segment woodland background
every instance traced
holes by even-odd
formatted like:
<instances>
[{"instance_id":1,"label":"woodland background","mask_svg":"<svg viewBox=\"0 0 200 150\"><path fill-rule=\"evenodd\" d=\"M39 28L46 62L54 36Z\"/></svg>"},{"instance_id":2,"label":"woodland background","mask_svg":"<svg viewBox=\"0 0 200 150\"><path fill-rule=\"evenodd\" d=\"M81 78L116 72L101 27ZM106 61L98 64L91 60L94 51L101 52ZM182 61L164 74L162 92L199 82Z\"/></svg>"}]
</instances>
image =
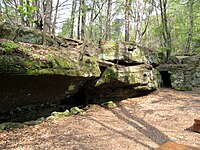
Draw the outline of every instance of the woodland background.
<instances>
[{"instance_id":1,"label":"woodland background","mask_svg":"<svg viewBox=\"0 0 200 150\"><path fill-rule=\"evenodd\" d=\"M134 42L150 50L155 50L164 52L168 55L176 54L176 55L200 53L200 1L196 0L0 0L0 21L9 21L16 24L17 23L26 26L39 29L46 32L62 36L85 41L95 44L95 43L100 44L106 41L121 41Z\"/></svg>"}]
</instances>

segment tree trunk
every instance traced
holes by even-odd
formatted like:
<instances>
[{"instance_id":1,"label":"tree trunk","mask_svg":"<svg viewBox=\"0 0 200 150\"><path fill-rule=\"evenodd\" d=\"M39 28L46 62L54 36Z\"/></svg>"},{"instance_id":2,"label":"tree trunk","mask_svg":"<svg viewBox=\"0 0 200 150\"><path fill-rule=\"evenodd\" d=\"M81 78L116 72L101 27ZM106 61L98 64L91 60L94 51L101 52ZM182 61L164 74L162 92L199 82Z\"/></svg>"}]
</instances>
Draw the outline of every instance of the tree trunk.
<instances>
[{"instance_id":1,"label":"tree trunk","mask_svg":"<svg viewBox=\"0 0 200 150\"><path fill-rule=\"evenodd\" d=\"M18 0L14 0L15 8L15 13L17 24L19 22L18 17L18 9L17 11L18 5ZM1 3L1 0L0 2ZM2 4L0 4L0 5L1 5ZM1 11L1 10L0 9L0 11Z\"/></svg>"},{"instance_id":2,"label":"tree trunk","mask_svg":"<svg viewBox=\"0 0 200 150\"><path fill-rule=\"evenodd\" d=\"M43 3L44 17L44 26L43 31L46 32L51 32L51 28L52 14L52 0L44 0Z\"/></svg>"},{"instance_id":3,"label":"tree trunk","mask_svg":"<svg viewBox=\"0 0 200 150\"><path fill-rule=\"evenodd\" d=\"M82 7L82 13L81 26L81 40L85 40L86 34L85 36L86 32L86 0L81 0L82 5L81 3Z\"/></svg>"},{"instance_id":4,"label":"tree trunk","mask_svg":"<svg viewBox=\"0 0 200 150\"><path fill-rule=\"evenodd\" d=\"M2 16L2 4L0 0L0 17L3 17ZM2 18L0 18L0 19L1 19Z\"/></svg>"},{"instance_id":5,"label":"tree trunk","mask_svg":"<svg viewBox=\"0 0 200 150\"><path fill-rule=\"evenodd\" d=\"M190 28L188 36L187 44L185 49L185 53L188 53L190 50L191 43L192 39L193 31L193 8L194 0L190 0L189 3L189 8L190 22Z\"/></svg>"},{"instance_id":6,"label":"tree trunk","mask_svg":"<svg viewBox=\"0 0 200 150\"><path fill-rule=\"evenodd\" d=\"M42 17L40 13L42 11L41 4L42 4L40 0L35 0L36 8L37 6L36 16L35 16L37 21L42 21Z\"/></svg>"},{"instance_id":7,"label":"tree trunk","mask_svg":"<svg viewBox=\"0 0 200 150\"><path fill-rule=\"evenodd\" d=\"M125 0L125 41L129 41L130 27L130 14L131 4L131 0Z\"/></svg>"},{"instance_id":8,"label":"tree trunk","mask_svg":"<svg viewBox=\"0 0 200 150\"><path fill-rule=\"evenodd\" d=\"M140 0L136 0L135 2L136 6L136 12L134 21L135 27L135 42L138 44L140 44L141 40L141 29L142 31L141 24L141 4Z\"/></svg>"},{"instance_id":9,"label":"tree trunk","mask_svg":"<svg viewBox=\"0 0 200 150\"><path fill-rule=\"evenodd\" d=\"M95 7L96 0L93 0L92 8L91 12L90 23L90 32L89 36L92 41L93 41L93 26L94 20L93 19Z\"/></svg>"},{"instance_id":10,"label":"tree trunk","mask_svg":"<svg viewBox=\"0 0 200 150\"><path fill-rule=\"evenodd\" d=\"M162 26L161 32L162 30L162 36L164 41L163 46L166 47L167 46L166 44L167 38L166 40L165 26L164 20L165 22L164 15L163 4L162 0L160 0L160 6L161 16L160 14L161 18Z\"/></svg>"},{"instance_id":11,"label":"tree trunk","mask_svg":"<svg viewBox=\"0 0 200 150\"><path fill-rule=\"evenodd\" d=\"M79 3L79 11L78 20L77 33L77 38L80 39L80 30L81 16L82 12L80 11L82 11L81 6L82 8L82 2L81 1L83 0L80 0Z\"/></svg>"},{"instance_id":12,"label":"tree trunk","mask_svg":"<svg viewBox=\"0 0 200 150\"><path fill-rule=\"evenodd\" d=\"M31 22L30 24L29 19L31 19L31 17L28 13L26 16L26 26L30 27L31 26ZM27 13L30 12L29 8L30 4L29 0L26 0L26 11Z\"/></svg>"},{"instance_id":13,"label":"tree trunk","mask_svg":"<svg viewBox=\"0 0 200 150\"><path fill-rule=\"evenodd\" d=\"M34 28L41 30L43 30L43 27L44 17L41 17L44 15L43 10L42 2L43 4L42 0L33 0L33 6L37 8L35 12L34 10L33 21L34 19Z\"/></svg>"},{"instance_id":14,"label":"tree trunk","mask_svg":"<svg viewBox=\"0 0 200 150\"><path fill-rule=\"evenodd\" d=\"M171 49L172 45L171 47L171 34L168 28L168 24L167 15L167 7L166 9L167 4L167 0L164 0L164 25L165 23L164 27L165 25L165 30L167 38L167 47Z\"/></svg>"},{"instance_id":15,"label":"tree trunk","mask_svg":"<svg viewBox=\"0 0 200 150\"><path fill-rule=\"evenodd\" d=\"M99 47L101 47L101 43L103 36L102 37L103 33L103 24L102 17L102 13L100 10L99 19Z\"/></svg>"},{"instance_id":16,"label":"tree trunk","mask_svg":"<svg viewBox=\"0 0 200 150\"><path fill-rule=\"evenodd\" d=\"M164 42L164 47L166 47L166 62L167 62L171 54L172 45L171 44L171 34L168 28L167 12L167 7L166 9L167 4L167 0L160 0L160 5L161 15L162 27L163 27L162 31Z\"/></svg>"},{"instance_id":17,"label":"tree trunk","mask_svg":"<svg viewBox=\"0 0 200 150\"><path fill-rule=\"evenodd\" d=\"M156 15L157 25L158 29L160 27L159 18L158 10L157 5L156 7L156 1L154 1L155 4L154 4ZM161 31L159 30L158 34L159 36L159 45L162 46L163 46L163 40Z\"/></svg>"},{"instance_id":18,"label":"tree trunk","mask_svg":"<svg viewBox=\"0 0 200 150\"><path fill-rule=\"evenodd\" d=\"M21 24L24 25L25 25L24 15L21 13L20 14L21 20ZM22 6L23 6L23 4L22 0L19 0L19 5Z\"/></svg>"},{"instance_id":19,"label":"tree trunk","mask_svg":"<svg viewBox=\"0 0 200 150\"><path fill-rule=\"evenodd\" d=\"M76 0L73 0L72 4L71 17L71 29L70 38L73 38L74 30L74 26L75 14L77 2Z\"/></svg>"},{"instance_id":20,"label":"tree trunk","mask_svg":"<svg viewBox=\"0 0 200 150\"><path fill-rule=\"evenodd\" d=\"M108 3L107 8L108 6L107 11L107 15L106 20L107 18L106 23L106 33L105 40L110 40L110 30L111 18L112 4L112 0L108 0Z\"/></svg>"},{"instance_id":21,"label":"tree trunk","mask_svg":"<svg viewBox=\"0 0 200 150\"><path fill-rule=\"evenodd\" d=\"M57 2L55 10L54 19L52 27L52 32L54 36L55 34L56 22L57 18L58 8L59 4L59 0L57 0Z\"/></svg>"}]
</instances>

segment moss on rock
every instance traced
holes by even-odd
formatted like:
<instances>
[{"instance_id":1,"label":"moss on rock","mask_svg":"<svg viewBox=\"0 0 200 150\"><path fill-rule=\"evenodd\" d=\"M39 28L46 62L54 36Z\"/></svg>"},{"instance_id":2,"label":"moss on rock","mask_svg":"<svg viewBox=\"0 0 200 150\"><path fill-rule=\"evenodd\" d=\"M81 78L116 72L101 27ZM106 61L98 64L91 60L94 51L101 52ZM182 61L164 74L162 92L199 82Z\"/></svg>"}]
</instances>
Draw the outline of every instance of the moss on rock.
<instances>
[{"instance_id":1,"label":"moss on rock","mask_svg":"<svg viewBox=\"0 0 200 150\"><path fill-rule=\"evenodd\" d=\"M117 106L113 101L107 101L109 102L105 102L101 104L103 107L109 108L113 108Z\"/></svg>"},{"instance_id":2,"label":"moss on rock","mask_svg":"<svg viewBox=\"0 0 200 150\"><path fill-rule=\"evenodd\" d=\"M52 74L58 75L77 76L86 77L99 76L100 74L100 70L98 65L96 61L93 59L86 56L83 56L83 60L79 61L78 62L79 56L71 54L69 50L63 49L60 50L53 48L52 49L48 47L36 45L21 43L15 43L11 41L7 40L2 40L4 41L0 41L0 72L1 74L5 73L33 75L40 75L47 74L54 75Z\"/></svg>"},{"instance_id":3,"label":"moss on rock","mask_svg":"<svg viewBox=\"0 0 200 150\"><path fill-rule=\"evenodd\" d=\"M6 122L1 124L0 125L0 130L6 130L18 128L23 128L25 125L22 123Z\"/></svg>"},{"instance_id":4,"label":"moss on rock","mask_svg":"<svg viewBox=\"0 0 200 150\"><path fill-rule=\"evenodd\" d=\"M77 107L73 107L70 109L70 113L73 115L74 115L85 112L84 110Z\"/></svg>"},{"instance_id":5,"label":"moss on rock","mask_svg":"<svg viewBox=\"0 0 200 150\"><path fill-rule=\"evenodd\" d=\"M136 86L144 85L149 86L149 89L156 89L160 86L159 85L161 79L159 75L159 72L155 69L151 69L144 66L146 65L140 65L136 66L132 66L122 67L123 66L118 67L118 68L114 66L112 67L108 67L103 73L100 78L101 79L98 79L95 85L96 87L107 83L107 85L110 81L122 83L125 85Z\"/></svg>"}]
</instances>

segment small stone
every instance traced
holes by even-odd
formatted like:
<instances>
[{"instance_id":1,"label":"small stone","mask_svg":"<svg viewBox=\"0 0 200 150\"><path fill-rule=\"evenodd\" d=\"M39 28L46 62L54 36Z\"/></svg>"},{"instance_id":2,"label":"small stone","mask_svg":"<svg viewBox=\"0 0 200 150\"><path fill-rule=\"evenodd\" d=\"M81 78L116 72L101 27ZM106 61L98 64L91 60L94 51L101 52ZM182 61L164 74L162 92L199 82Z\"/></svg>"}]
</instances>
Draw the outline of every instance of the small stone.
<instances>
[{"instance_id":1,"label":"small stone","mask_svg":"<svg viewBox=\"0 0 200 150\"><path fill-rule=\"evenodd\" d=\"M57 120L59 118L63 118L71 115L71 113L67 110L63 112L53 112L52 111L51 116L54 116Z\"/></svg>"},{"instance_id":2,"label":"small stone","mask_svg":"<svg viewBox=\"0 0 200 150\"><path fill-rule=\"evenodd\" d=\"M102 103L102 106L110 108L113 108L117 106L113 101L107 101L109 102Z\"/></svg>"},{"instance_id":3,"label":"small stone","mask_svg":"<svg viewBox=\"0 0 200 150\"><path fill-rule=\"evenodd\" d=\"M6 122L5 125L5 129L9 129L13 128L11 129L18 128L23 128L24 126L24 124L22 123L16 123L10 122Z\"/></svg>"},{"instance_id":4,"label":"small stone","mask_svg":"<svg viewBox=\"0 0 200 150\"><path fill-rule=\"evenodd\" d=\"M4 130L6 127L5 123L1 123L0 126L0 130Z\"/></svg>"},{"instance_id":5,"label":"small stone","mask_svg":"<svg viewBox=\"0 0 200 150\"><path fill-rule=\"evenodd\" d=\"M70 113L73 115L74 115L84 112L84 110L77 107L73 107L70 109Z\"/></svg>"},{"instance_id":6,"label":"small stone","mask_svg":"<svg viewBox=\"0 0 200 150\"><path fill-rule=\"evenodd\" d=\"M172 136L171 141L175 142L177 139L178 138L173 137Z\"/></svg>"},{"instance_id":7,"label":"small stone","mask_svg":"<svg viewBox=\"0 0 200 150\"><path fill-rule=\"evenodd\" d=\"M45 119L47 120L55 120L57 118L53 116L50 116Z\"/></svg>"},{"instance_id":8,"label":"small stone","mask_svg":"<svg viewBox=\"0 0 200 150\"><path fill-rule=\"evenodd\" d=\"M29 121L23 122L24 125L32 126L33 125L37 125L39 123L36 121L33 120Z\"/></svg>"}]
</instances>

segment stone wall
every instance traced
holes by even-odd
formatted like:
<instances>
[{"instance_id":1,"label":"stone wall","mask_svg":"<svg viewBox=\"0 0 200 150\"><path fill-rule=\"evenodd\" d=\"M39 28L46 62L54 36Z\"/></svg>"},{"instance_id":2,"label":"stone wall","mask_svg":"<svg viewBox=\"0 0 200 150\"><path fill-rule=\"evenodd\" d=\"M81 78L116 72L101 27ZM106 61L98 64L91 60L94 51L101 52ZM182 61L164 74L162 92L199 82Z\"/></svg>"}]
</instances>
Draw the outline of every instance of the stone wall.
<instances>
[{"instance_id":1,"label":"stone wall","mask_svg":"<svg viewBox=\"0 0 200 150\"><path fill-rule=\"evenodd\" d=\"M194 56L173 56L173 60L171 57L171 63L169 64L162 64L157 67L159 71L168 71L168 72L170 75L171 82L172 88L176 89L177 90L191 90L196 87L200 87L200 56L196 56L198 55Z\"/></svg>"}]
</instances>

